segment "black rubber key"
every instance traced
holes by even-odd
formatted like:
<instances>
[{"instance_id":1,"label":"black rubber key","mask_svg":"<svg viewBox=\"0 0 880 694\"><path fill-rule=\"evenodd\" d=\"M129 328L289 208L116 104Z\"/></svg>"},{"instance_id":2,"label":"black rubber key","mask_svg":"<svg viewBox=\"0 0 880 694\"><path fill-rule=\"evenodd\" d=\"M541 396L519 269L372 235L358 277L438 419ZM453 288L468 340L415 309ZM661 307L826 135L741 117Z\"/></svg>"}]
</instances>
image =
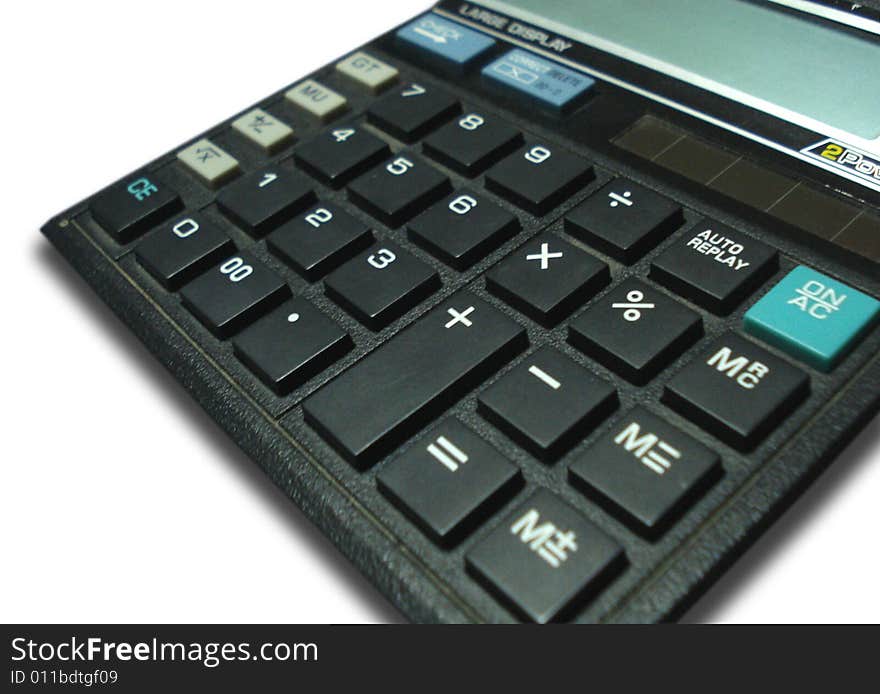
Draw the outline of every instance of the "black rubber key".
<instances>
[{"instance_id":1,"label":"black rubber key","mask_svg":"<svg viewBox=\"0 0 880 694\"><path fill-rule=\"evenodd\" d=\"M521 227L516 216L485 198L468 190L460 190L447 197L410 222L407 227L409 238L449 265L459 270L464 270L483 258L490 252L517 233Z\"/></svg>"},{"instance_id":2,"label":"black rubber key","mask_svg":"<svg viewBox=\"0 0 880 694\"><path fill-rule=\"evenodd\" d=\"M373 242L373 235L368 226L341 209L329 203L320 203L280 227L266 238L267 247L309 281L316 281L360 251L368 247Z\"/></svg>"},{"instance_id":3,"label":"black rubber key","mask_svg":"<svg viewBox=\"0 0 880 694\"><path fill-rule=\"evenodd\" d=\"M260 319L233 339L233 347L236 355L259 376L262 381L278 395L285 395L339 359L354 346L349 335L332 320L303 298L294 298Z\"/></svg>"},{"instance_id":4,"label":"black rubber key","mask_svg":"<svg viewBox=\"0 0 880 694\"><path fill-rule=\"evenodd\" d=\"M440 277L434 269L397 246L386 241L377 243L329 275L325 281L326 294L371 329L379 330L411 309L441 286Z\"/></svg>"},{"instance_id":5,"label":"black rubber key","mask_svg":"<svg viewBox=\"0 0 880 694\"><path fill-rule=\"evenodd\" d=\"M348 189L351 199L360 207L390 227L396 228L438 200L451 190L451 185L448 179L440 172L408 152L402 153L352 182Z\"/></svg>"},{"instance_id":6,"label":"black rubber key","mask_svg":"<svg viewBox=\"0 0 880 694\"><path fill-rule=\"evenodd\" d=\"M460 540L519 487L522 480L519 470L481 437L455 419L448 419L422 438L400 457L385 466L377 476L377 483L380 490L437 543L449 546Z\"/></svg>"},{"instance_id":7,"label":"black rubber key","mask_svg":"<svg viewBox=\"0 0 880 694\"><path fill-rule=\"evenodd\" d=\"M153 175L146 172L140 172L98 194L90 204L90 210L95 220L119 243L127 243L153 227L169 218L183 207L182 202L178 194L157 180Z\"/></svg>"},{"instance_id":8,"label":"black rubber key","mask_svg":"<svg viewBox=\"0 0 880 694\"><path fill-rule=\"evenodd\" d=\"M435 160L468 177L474 177L519 147L523 140L521 133L511 126L493 116L485 116L479 113L470 113L445 125L425 140L423 147L424 152Z\"/></svg>"},{"instance_id":9,"label":"black rubber key","mask_svg":"<svg viewBox=\"0 0 880 694\"><path fill-rule=\"evenodd\" d=\"M190 214L176 219L156 230L137 245L135 254L140 264L158 281L168 290L175 290L232 252L234 247L230 239L214 225L207 221L200 214Z\"/></svg>"},{"instance_id":10,"label":"black rubber key","mask_svg":"<svg viewBox=\"0 0 880 694\"><path fill-rule=\"evenodd\" d=\"M183 287L181 297L185 306L218 338L228 338L246 325L278 305L290 295L290 289L281 278L246 251L232 256Z\"/></svg>"},{"instance_id":11,"label":"black rubber key","mask_svg":"<svg viewBox=\"0 0 880 694\"><path fill-rule=\"evenodd\" d=\"M570 325L569 341L585 353L636 384L645 384L702 335L702 321L698 314L649 285L636 279L629 279L617 286L575 319Z\"/></svg>"},{"instance_id":12,"label":"black rubber key","mask_svg":"<svg viewBox=\"0 0 880 694\"><path fill-rule=\"evenodd\" d=\"M294 154L294 159L297 164L311 175L332 188L339 188L380 162L390 154L390 150L386 142L357 126L351 125L342 125L328 130L298 148Z\"/></svg>"},{"instance_id":13,"label":"black rubber key","mask_svg":"<svg viewBox=\"0 0 880 694\"><path fill-rule=\"evenodd\" d=\"M705 218L688 233L673 242L652 264L650 273L651 277L695 303L719 314L728 314L744 299L775 272L778 266L778 253L775 249L744 234Z\"/></svg>"},{"instance_id":14,"label":"black rubber key","mask_svg":"<svg viewBox=\"0 0 880 694\"><path fill-rule=\"evenodd\" d=\"M217 203L222 212L252 235L261 236L291 218L311 204L315 197L309 182L296 173L280 166L272 166L252 173L227 186L217 197Z\"/></svg>"},{"instance_id":15,"label":"black rubber key","mask_svg":"<svg viewBox=\"0 0 880 694\"><path fill-rule=\"evenodd\" d=\"M516 205L536 215L544 215L582 188L593 178L593 170L589 163L570 153L553 145L541 144L524 148L495 165L486 175L486 185L488 189L500 195Z\"/></svg>"},{"instance_id":16,"label":"black rubber key","mask_svg":"<svg viewBox=\"0 0 880 694\"><path fill-rule=\"evenodd\" d=\"M563 619L596 592L624 566L625 558L621 547L579 512L547 490L540 489L465 555L467 566L486 586L526 619L539 623Z\"/></svg>"},{"instance_id":17,"label":"black rubber key","mask_svg":"<svg viewBox=\"0 0 880 694\"><path fill-rule=\"evenodd\" d=\"M549 461L556 459L584 437L617 406L616 390L555 349L544 347L527 357L520 364L483 392L478 399L477 411L517 442L542 460Z\"/></svg>"},{"instance_id":18,"label":"black rubber key","mask_svg":"<svg viewBox=\"0 0 880 694\"><path fill-rule=\"evenodd\" d=\"M809 394L809 376L755 344L733 333L728 333L720 338L704 353L675 376L666 387L663 397L664 402L729 444L742 450L750 450Z\"/></svg>"},{"instance_id":19,"label":"black rubber key","mask_svg":"<svg viewBox=\"0 0 880 694\"><path fill-rule=\"evenodd\" d=\"M422 138L423 136L460 112L460 106L457 100L443 91L417 83L411 83L373 103L367 112L368 122L400 140L410 143Z\"/></svg>"},{"instance_id":20,"label":"black rubber key","mask_svg":"<svg viewBox=\"0 0 880 694\"><path fill-rule=\"evenodd\" d=\"M303 413L306 421L353 464L364 467L390 451L403 439L425 424L438 413L510 360L528 344L525 329L504 314L468 292L459 292L419 319L411 326L382 345L303 402Z\"/></svg>"},{"instance_id":21,"label":"black rubber key","mask_svg":"<svg viewBox=\"0 0 880 694\"><path fill-rule=\"evenodd\" d=\"M720 460L717 454L642 407L636 407L588 449L570 468L570 480L590 497L636 531L652 539L666 531L722 474Z\"/></svg>"},{"instance_id":22,"label":"black rubber key","mask_svg":"<svg viewBox=\"0 0 880 694\"><path fill-rule=\"evenodd\" d=\"M607 254L624 263L632 263L683 223L682 208L676 203L627 179L616 179L602 188L566 215L565 228L568 233L587 242L600 251Z\"/></svg>"},{"instance_id":23,"label":"black rubber key","mask_svg":"<svg viewBox=\"0 0 880 694\"><path fill-rule=\"evenodd\" d=\"M601 290L611 280L607 265L583 250L546 231L512 253L485 276L488 290L518 310L547 327L551 327Z\"/></svg>"}]
</instances>

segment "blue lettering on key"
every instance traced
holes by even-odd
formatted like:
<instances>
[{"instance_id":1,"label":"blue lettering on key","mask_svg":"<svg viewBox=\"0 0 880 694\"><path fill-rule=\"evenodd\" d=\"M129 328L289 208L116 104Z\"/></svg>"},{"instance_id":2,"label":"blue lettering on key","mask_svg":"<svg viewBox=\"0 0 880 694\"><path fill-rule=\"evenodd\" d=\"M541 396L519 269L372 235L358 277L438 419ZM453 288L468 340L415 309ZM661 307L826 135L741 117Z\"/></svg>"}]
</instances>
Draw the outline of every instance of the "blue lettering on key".
<instances>
[{"instance_id":1,"label":"blue lettering on key","mask_svg":"<svg viewBox=\"0 0 880 694\"><path fill-rule=\"evenodd\" d=\"M396 35L399 42L414 47L455 67L462 68L494 45L495 41L482 33L465 27L429 12L399 30Z\"/></svg>"},{"instance_id":2,"label":"blue lettering on key","mask_svg":"<svg viewBox=\"0 0 880 694\"><path fill-rule=\"evenodd\" d=\"M127 190L130 194L134 196L137 201L142 201L158 191L157 186L149 181L147 178L139 178L128 185Z\"/></svg>"},{"instance_id":3,"label":"blue lettering on key","mask_svg":"<svg viewBox=\"0 0 880 694\"><path fill-rule=\"evenodd\" d=\"M561 110L571 105L593 87L595 80L581 73L566 68L521 49L514 49L484 68L482 72L484 79L504 85L522 93L528 97L556 110Z\"/></svg>"},{"instance_id":4,"label":"blue lettering on key","mask_svg":"<svg viewBox=\"0 0 880 694\"><path fill-rule=\"evenodd\" d=\"M805 266L799 266L793 270L774 287L744 315L744 324L747 332L785 351L794 357L822 371L830 371L880 317L880 301Z\"/></svg>"}]
</instances>

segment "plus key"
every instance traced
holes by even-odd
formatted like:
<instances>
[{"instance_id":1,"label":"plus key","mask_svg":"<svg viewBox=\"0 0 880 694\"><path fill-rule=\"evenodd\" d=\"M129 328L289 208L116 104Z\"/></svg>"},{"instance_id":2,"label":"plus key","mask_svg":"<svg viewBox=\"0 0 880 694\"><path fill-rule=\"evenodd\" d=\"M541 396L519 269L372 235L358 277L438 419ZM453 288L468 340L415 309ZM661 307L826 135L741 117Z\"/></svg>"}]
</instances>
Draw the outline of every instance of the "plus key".
<instances>
[{"instance_id":1,"label":"plus key","mask_svg":"<svg viewBox=\"0 0 880 694\"><path fill-rule=\"evenodd\" d=\"M308 398L303 405L304 419L349 460L360 467L365 467L392 449L456 399L493 373L526 347L527 339L524 328L490 305L467 292L460 292L443 303Z\"/></svg>"}]
</instances>

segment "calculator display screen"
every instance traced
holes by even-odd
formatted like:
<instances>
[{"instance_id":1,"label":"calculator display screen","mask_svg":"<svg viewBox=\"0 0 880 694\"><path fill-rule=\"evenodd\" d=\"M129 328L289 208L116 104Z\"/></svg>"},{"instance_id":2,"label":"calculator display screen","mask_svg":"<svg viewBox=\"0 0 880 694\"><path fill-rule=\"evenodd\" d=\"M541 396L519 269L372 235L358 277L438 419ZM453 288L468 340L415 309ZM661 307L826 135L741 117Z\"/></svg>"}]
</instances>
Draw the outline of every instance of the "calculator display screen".
<instances>
[{"instance_id":1,"label":"calculator display screen","mask_svg":"<svg viewBox=\"0 0 880 694\"><path fill-rule=\"evenodd\" d=\"M627 0L623 2L600 0L482 0L487 7L666 74L812 130L836 132L869 141L880 138L880 36L797 13L774 4L732 0Z\"/></svg>"}]
</instances>

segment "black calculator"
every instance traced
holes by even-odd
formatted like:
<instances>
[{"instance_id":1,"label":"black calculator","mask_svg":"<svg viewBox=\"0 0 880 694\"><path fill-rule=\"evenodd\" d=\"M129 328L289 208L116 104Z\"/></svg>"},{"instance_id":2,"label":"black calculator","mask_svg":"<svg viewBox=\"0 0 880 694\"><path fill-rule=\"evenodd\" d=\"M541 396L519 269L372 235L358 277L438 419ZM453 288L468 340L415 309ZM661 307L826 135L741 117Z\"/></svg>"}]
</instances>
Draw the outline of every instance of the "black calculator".
<instances>
[{"instance_id":1,"label":"black calculator","mask_svg":"<svg viewBox=\"0 0 880 694\"><path fill-rule=\"evenodd\" d=\"M876 4L728 0L609 3L598 0L446 1L200 134L46 223L43 233L213 418L406 617L417 622L657 622L677 619L815 478L880 408L880 11Z\"/></svg>"}]
</instances>

